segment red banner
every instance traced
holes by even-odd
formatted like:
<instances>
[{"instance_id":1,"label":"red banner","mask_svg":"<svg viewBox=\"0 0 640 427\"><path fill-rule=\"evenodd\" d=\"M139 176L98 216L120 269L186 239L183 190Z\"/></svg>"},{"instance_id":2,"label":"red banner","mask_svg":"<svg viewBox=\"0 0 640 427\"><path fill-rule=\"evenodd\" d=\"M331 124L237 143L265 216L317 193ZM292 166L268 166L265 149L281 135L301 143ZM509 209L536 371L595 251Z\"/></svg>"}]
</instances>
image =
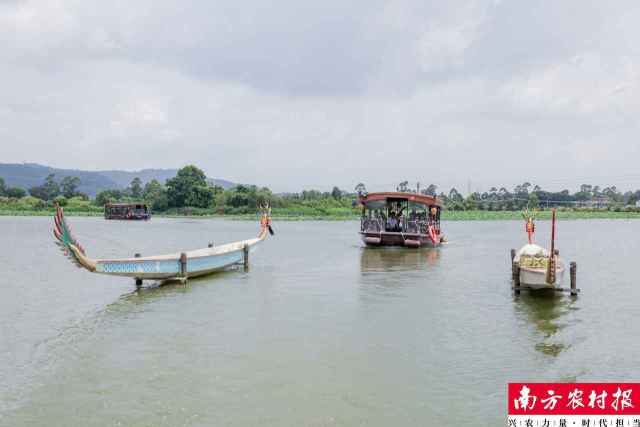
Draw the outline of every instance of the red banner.
<instances>
[{"instance_id":1,"label":"red banner","mask_svg":"<svg viewBox=\"0 0 640 427\"><path fill-rule=\"evenodd\" d=\"M514 415L640 415L640 383L508 383L508 415Z\"/></svg>"}]
</instances>

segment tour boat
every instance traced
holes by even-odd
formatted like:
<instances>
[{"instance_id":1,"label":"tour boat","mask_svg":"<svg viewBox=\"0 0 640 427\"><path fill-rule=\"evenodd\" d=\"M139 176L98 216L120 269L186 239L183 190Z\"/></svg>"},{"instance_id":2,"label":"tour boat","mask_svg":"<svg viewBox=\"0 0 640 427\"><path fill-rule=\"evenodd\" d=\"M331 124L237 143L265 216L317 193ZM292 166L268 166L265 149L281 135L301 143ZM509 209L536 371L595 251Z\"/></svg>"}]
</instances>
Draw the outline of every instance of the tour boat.
<instances>
[{"instance_id":1,"label":"tour boat","mask_svg":"<svg viewBox=\"0 0 640 427\"><path fill-rule=\"evenodd\" d=\"M128 220L147 220L151 218L151 211L145 203L107 203L104 208L104 215L105 219Z\"/></svg>"},{"instance_id":2,"label":"tour boat","mask_svg":"<svg viewBox=\"0 0 640 427\"><path fill-rule=\"evenodd\" d=\"M564 262L558 257L558 252L555 248L556 213L555 208L552 212L552 229L551 250L549 251L533 242L533 235L535 231L534 217L527 209L523 214L526 221L525 229L528 235L528 244L524 245L515 255L513 261L519 270L519 276L520 286L527 287L533 289L551 289L555 288L557 283L561 283L564 275L565 267Z\"/></svg>"},{"instance_id":3,"label":"tour boat","mask_svg":"<svg viewBox=\"0 0 640 427\"><path fill-rule=\"evenodd\" d=\"M440 227L440 215L443 204L434 196L405 192L379 192L360 195L357 202L362 208L360 234L363 242L368 246L398 246L415 248L439 246L444 240Z\"/></svg>"},{"instance_id":4,"label":"tour boat","mask_svg":"<svg viewBox=\"0 0 640 427\"><path fill-rule=\"evenodd\" d=\"M274 234L271 226L270 209L264 206L260 224L260 232L256 238L184 252L154 256L113 259L93 259L88 257L84 249L74 237L70 227L65 218L63 209L58 206L55 216L55 224L53 232L56 239L56 243L69 258L79 267L94 273L135 278L138 284L144 279L157 280L178 279L183 280L208 274L239 263L247 265L249 253L253 248L267 237L267 233Z\"/></svg>"}]
</instances>

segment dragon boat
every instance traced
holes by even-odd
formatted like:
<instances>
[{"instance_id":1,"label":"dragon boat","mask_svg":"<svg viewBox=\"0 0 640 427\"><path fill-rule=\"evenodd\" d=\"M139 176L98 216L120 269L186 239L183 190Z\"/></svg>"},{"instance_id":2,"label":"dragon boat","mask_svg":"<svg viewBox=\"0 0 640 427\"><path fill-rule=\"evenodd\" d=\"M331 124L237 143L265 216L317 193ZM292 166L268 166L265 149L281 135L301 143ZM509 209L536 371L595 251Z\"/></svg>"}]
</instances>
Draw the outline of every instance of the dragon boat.
<instances>
[{"instance_id":1,"label":"dragon boat","mask_svg":"<svg viewBox=\"0 0 640 427\"><path fill-rule=\"evenodd\" d=\"M85 250L74 236L72 230L65 217L63 207L57 206L54 220L55 224L53 231L57 244L65 255L78 267L94 273L135 278L137 284L141 284L143 280L179 280L206 275L226 268L232 265L242 263L246 266L248 262L249 253L258 244L265 240L268 234L274 235L271 225L270 207L266 206L262 208L260 224L260 232L256 238L239 241L221 245L178 253L154 256L112 259L93 259L88 256Z\"/></svg>"}]
</instances>

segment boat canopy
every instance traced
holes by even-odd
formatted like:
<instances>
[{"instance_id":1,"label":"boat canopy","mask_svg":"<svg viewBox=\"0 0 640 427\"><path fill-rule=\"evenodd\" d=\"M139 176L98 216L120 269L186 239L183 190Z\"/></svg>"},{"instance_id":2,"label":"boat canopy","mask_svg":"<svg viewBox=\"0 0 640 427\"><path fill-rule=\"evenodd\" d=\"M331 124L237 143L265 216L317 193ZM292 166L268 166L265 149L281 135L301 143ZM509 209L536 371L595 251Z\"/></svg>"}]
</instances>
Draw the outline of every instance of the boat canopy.
<instances>
[{"instance_id":1,"label":"boat canopy","mask_svg":"<svg viewBox=\"0 0 640 427\"><path fill-rule=\"evenodd\" d=\"M433 206L441 208L442 204L438 197L414 193L402 192L379 192L377 193L371 193L361 196L358 200L358 204L363 205L370 209L379 209L384 207L388 201L396 201L405 200L414 204L418 204L430 207Z\"/></svg>"}]
</instances>

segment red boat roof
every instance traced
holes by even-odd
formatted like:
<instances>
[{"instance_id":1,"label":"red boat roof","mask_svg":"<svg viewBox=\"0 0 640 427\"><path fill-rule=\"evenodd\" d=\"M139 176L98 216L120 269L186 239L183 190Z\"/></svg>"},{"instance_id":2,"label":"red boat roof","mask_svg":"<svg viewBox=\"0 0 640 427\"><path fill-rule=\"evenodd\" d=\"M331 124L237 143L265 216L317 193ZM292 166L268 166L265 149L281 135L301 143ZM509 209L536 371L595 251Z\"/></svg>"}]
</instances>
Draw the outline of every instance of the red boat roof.
<instances>
[{"instance_id":1,"label":"red boat roof","mask_svg":"<svg viewBox=\"0 0 640 427\"><path fill-rule=\"evenodd\" d=\"M112 207L124 207L147 206L147 204L143 202L139 202L141 203L106 203L105 206Z\"/></svg>"},{"instance_id":2,"label":"red boat roof","mask_svg":"<svg viewBox=\"0 0 640 427\"><path fill-rule=\"evenodd\" d=\"M369 193L366 195L359 197L358 204L364 204L371 201L378 201L385 200L389 198L396 199L406 199L412 202L429 206L435 206L442 207L442 203L438 197L414 193L402 192L380 192L376 193Z\"/></svg>"}]
</instances>

